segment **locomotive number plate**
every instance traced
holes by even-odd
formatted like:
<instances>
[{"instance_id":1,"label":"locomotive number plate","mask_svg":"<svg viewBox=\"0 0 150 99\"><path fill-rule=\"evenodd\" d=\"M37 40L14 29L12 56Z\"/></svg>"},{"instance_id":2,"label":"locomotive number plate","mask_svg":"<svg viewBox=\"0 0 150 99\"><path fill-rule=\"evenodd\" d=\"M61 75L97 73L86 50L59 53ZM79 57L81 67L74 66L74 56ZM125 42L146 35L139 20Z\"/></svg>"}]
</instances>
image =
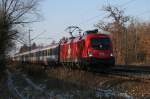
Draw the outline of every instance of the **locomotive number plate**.
<instances>
[{"instance_id":1,"label":"locomotive number plate","mask_svg":"<svg viewBox=\"0 0 150 99\"><path fill-rule=\"evenodd\" d=\"M100 56L105 56L105 53L99 53Z\"/></svg>"}]
</instances>

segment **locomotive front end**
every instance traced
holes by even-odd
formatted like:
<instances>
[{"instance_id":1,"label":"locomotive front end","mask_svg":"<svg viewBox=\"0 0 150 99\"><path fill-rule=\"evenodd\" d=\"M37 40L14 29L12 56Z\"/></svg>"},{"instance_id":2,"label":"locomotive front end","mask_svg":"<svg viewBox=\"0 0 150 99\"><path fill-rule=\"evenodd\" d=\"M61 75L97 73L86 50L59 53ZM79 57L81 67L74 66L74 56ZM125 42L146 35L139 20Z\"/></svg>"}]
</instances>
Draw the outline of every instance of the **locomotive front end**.
<instances>
[{"instance_id":1,"label":"locomotive front end","mask_svg":"<svg viewBox=\"0 0 150 99\"><path fill-rule=\"evenodd\" d=\"M85 60L87 64L97 64L113 66L115 65L115 60L112 47L112 43L110 37L108 35L102 34L91 34L93 33L89 34L86 36L86 40L84 41L86 41L85 46L87 50L85 51L87 52Z\"/></svg>"}]
</instances>

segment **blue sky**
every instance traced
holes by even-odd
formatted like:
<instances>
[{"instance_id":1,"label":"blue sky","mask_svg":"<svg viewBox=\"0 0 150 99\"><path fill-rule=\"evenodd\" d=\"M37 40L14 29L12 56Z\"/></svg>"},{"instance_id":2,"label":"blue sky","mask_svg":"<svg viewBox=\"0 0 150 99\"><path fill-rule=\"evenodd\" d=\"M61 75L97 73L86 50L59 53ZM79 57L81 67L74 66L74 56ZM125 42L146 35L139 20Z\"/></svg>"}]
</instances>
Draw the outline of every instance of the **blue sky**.
<instances>
[{"instance_id":1,"label":"blue sky","mask_svg":"<svg viewBox=\"0 0 150 99\"><path fill-rule=\"evenodd\" d=\"M30 26L33 30L32 33L32 37L34 37L44 31L44 32L41 36L41 38L52 38L55 40L59 40L60 38L64 36L69 36L67 35L69 34L64 31L67 26L74 25L76 25L80 27L84 30L94 29L93 25L95 24L105 16L104 12L102 11L101 10L104 5L108 5L109 4L118 6L123 9L125 9L125 14L128 15L134 16L142 20L150 20L150 0L43 0L42 4L40 5L41 11L43 18L40 23L35 23ZM44 44L48 44L53 40L51 39L37 39L33 41L36 42L39 44L44 43Z\"/></svg>"}]
</instances>

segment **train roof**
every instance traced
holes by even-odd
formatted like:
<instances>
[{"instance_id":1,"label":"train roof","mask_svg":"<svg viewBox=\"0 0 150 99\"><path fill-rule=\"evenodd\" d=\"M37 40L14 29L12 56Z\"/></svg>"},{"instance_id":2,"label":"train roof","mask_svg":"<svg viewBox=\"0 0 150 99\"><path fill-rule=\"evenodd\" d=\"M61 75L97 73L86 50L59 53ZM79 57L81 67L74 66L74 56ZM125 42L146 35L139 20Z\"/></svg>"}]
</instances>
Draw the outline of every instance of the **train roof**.
<instances>
[{"instance_id":1,"label":"train roof","mask_svg":"<svg viewBox=\"0 0 150 99\"><path fill-rule=\"evenodd\" d=\"M13 56L19 56L26 55L30 53L36 53L37 52L46 50L58 47L60 45L57 43L55 44L47 45L47 46L40 48L40 47L36 49L29 51L21 53L19 53Z\"/></svg>"},{"instance_id":2,"label":"train roof","mask_svg":"<svg viewBox=\"0 0 150 99\"><path fill-rule=\"evenodd\" d=\"M48 45L44 47L39 51L41 51L49 49L58 47L59 45L59 43L55 43L57 44Z\"/></svg>"},{"instance_id":3,"label":"train roof","mask_svg":"<svg viewBox=\"0 0 150 99\"><path fill-rule=\"evenodd\" d=\"M78 42L82 40L83 40L88 37L88 38L91 37L107 37L111 38L110 34L105 34L101 32L99 32L96 30L92 31L87 31L82 35L84 36L79 36L75 37L67 38L61 41L62 46L64 44L68 44L72 42Z\"/></svg>"}]
</instances>

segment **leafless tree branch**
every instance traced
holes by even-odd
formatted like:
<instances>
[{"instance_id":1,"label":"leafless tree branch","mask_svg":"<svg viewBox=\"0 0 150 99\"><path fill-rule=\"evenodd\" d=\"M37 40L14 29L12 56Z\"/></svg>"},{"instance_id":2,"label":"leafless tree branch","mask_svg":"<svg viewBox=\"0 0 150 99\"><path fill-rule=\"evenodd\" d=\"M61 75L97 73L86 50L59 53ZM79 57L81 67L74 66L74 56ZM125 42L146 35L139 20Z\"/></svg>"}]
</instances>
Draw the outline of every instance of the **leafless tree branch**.
<instances>
[{"instance_id":1,"label":"leafless tree branch","mask_svg":"<svg viewBox=\"0 0 150 99\"><path fill-rule=\"evenodd\" d=\"M8 45L13 44L12 42L14 39L18 40L17 39L19 33L19 29L17 28L18 26L34 22L36 22L39 20L28 20L28 18L31 19L30 15L35 16L36 18L36 13L32 13L35 11L36 11L37 7L39 3L39 0L0 0L0 46L1 44L0 48L1 52L0 53L0 64L4 64L5 63L4 60L5 62L5 57L2 60L1 56L5 56L5 52L8 50ZM0 71L1 69L2 65L1 67L0 65Z\"/></svg>"}]
</instances>

